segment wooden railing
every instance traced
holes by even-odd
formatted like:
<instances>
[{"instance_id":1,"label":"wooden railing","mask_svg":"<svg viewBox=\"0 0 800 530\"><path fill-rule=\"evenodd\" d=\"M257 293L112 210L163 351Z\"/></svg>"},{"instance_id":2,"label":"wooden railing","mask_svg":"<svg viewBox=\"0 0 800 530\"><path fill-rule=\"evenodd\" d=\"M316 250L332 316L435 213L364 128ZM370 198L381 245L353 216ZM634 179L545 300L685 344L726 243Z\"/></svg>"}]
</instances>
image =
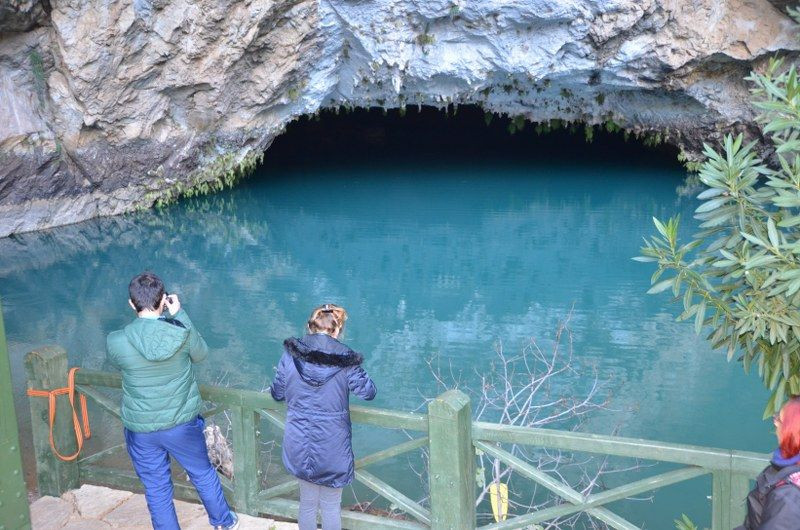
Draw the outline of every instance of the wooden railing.
<instances>
[{"instance_id":1,"label":"wooden railing","mask_svg":"<svg viewBox=\"0 0 800 530\"><path fill-rule=\"evenodd\" d=\"M512 467L516 473L553 492L565 502L535 512L511 515L507 520L479 527L488 530L524 528L582 511L614 528L627 530L639 528L608 509L604 505L708 474L712 476L712 530L728 530L743 520L749 483L766 464L767 458L761 454L554 430L517 427L472 421L469 397L459 391L448 391L429 403L427 415L351 405L351 420L356 423L419 434L410 440L356 459L356 481L385 499L408 516L403 520L347 510L342 511L343 527L354 529L476 529L476 490L475 471L476 449ZM234 454L234 480L221 479L228 498L239 512L296 518L298 503L290 497L298 487L293 477L263 489L257 447L261 419L282 430L285 422L285 404L274 401L268 393L200 385L201 397L212 405L202 414L207 418L226 411L231 423L231 438ZM585 496L565 483L503 449L503 444L518 444L541 448L607 455L678 464L684 467ZM122 443L68 463L57 460L49 450L46 400L30 400L40 494L56 496L85 482L137 491L142 487L134 472L100 465L102 458L125 448ZM376 463L424 447L428 449L429 508L412 499L366 469ZM67 371L66 353L60 348L45 348L26 355L29 388L53 388L64 385ZM100 392L101 388L121 389L121 377L117 374L80 370L75 378L79 390L101 409L119 420L121 412L117 401ZM73 450L74 440L65 402L61 402L55 431L56 441L63 453ZM197 500L196 493L189 483L175 481L176 497Z\"/></svg>"}]
</instances>

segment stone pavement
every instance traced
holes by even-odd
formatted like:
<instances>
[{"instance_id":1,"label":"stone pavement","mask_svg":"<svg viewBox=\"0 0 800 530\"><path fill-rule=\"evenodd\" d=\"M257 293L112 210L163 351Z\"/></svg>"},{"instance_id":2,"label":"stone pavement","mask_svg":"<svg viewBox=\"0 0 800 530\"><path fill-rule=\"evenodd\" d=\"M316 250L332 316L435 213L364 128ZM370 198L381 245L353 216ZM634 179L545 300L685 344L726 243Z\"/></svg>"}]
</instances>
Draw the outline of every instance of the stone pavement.
<instances>
[{"instance_id":1,"label":"stone pavement","mask_svg":"<svg viewBox=\"0 0 800 530\"><path fill-rule=\"evenodd\" d=\"M151 526L145 500L143 495L124 491L84 484L80 489L69 491L60 498L52 497L42 497L31 504L32 530L99 530L104 529L135 530L151 530ZM176 510L182 530L207 530L211 528L202 505L179 501L175 501ZM297 524L240 515L240 530L297 530Z\"/></svg>"}]
</instances>

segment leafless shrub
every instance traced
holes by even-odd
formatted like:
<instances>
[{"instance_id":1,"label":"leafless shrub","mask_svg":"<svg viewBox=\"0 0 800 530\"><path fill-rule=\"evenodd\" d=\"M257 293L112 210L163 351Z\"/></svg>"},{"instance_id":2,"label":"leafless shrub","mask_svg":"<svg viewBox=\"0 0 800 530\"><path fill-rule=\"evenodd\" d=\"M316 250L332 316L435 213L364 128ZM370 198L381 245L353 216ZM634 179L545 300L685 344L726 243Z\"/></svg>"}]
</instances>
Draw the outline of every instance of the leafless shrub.
<instances>
[{"instance_id":1,"label":"leafless shrub","mask_svg":"<svg viewBox=\"0 0 800 530\"><path fill-rule=\"evenodd\" d=\"M533 338L516 354L509 354L502 343L496 344L495 355L484 372L474 370L478 383L437 356L429 360L428 366L440 392L457 388L471 396L473 407L473 418L477 421L486 421L505 425L538 428L547 427L578 431L596 412L609 412L609 381L602 382L594 366L589 373L580 372L573 356L573 343L568 316L557 328L551 346L545 352ZM644 465L640 462L624 465L607 458L515 444L504 444L503 449L557 479L584 496L607 488L604 481L610 475L638 470ZM504 483L509 485L509 514L533 512L566 502L560 496L525 478L516 476L514 469L481 451L477 451L477 488L476 503L479 520L486 522L494 519L488 501L490 485ZM580 513L542 524L542 528L608 528L603 523ZM414 471L425 484L427 476L427 453L423 451L423 466L415 466ZM433 398L426 396L426 404Z\"/></svg>"}]
</instances>

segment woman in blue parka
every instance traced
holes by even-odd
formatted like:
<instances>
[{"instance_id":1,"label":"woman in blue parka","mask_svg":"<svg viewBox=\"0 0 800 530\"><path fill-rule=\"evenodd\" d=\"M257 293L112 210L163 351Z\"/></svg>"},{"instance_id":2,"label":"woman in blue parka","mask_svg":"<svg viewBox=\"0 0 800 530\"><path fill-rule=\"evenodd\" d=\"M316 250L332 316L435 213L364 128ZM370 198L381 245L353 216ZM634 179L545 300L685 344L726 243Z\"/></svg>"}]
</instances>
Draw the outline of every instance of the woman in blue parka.
<instances>
[{"instance_id":1,"label":"woman in blue parka","mask_svg":"<svg viewBox=\"0 0 800 530\"><path fill-rule=\"evenodd\" d=\"M349 392L353 393L363 399L372 400L376 394L376 387L361 365L363 357L338 340L347 318L345 308L332 304L326 304L315 309L308 321L308 334L301 338L291 338L284 341L284 348L270 392L275 400L287 402L287 413L282 456L284 465L291 474L298 478L300 487L299 530L316 530L317 510L322 512L323 530L339 530L341 526L341 501L342 489L354 480L354 459L351 443L351 425L349 411Z\"/></svg>"}]
</instances>

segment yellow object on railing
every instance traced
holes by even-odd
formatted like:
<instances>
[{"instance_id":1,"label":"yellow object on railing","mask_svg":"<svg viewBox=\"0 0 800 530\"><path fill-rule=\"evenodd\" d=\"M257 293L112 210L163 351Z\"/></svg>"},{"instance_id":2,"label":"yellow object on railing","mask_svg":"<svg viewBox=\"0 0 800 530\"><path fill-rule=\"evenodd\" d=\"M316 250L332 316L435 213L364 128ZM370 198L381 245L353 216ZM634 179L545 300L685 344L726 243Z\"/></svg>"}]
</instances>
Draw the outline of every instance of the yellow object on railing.
<instances>
[{"instance_id":1,"label":"yellow object on railing","mask_svg":"<svg viewBox=\"0 0 800 530\"><path fill-rule=\"evenodd\" d=\"M504 483L492 483L489 487L490 500L493 514L495 521L498 522L505 521L508 514L508 486Z\"/></svg>"}]
</instances>

